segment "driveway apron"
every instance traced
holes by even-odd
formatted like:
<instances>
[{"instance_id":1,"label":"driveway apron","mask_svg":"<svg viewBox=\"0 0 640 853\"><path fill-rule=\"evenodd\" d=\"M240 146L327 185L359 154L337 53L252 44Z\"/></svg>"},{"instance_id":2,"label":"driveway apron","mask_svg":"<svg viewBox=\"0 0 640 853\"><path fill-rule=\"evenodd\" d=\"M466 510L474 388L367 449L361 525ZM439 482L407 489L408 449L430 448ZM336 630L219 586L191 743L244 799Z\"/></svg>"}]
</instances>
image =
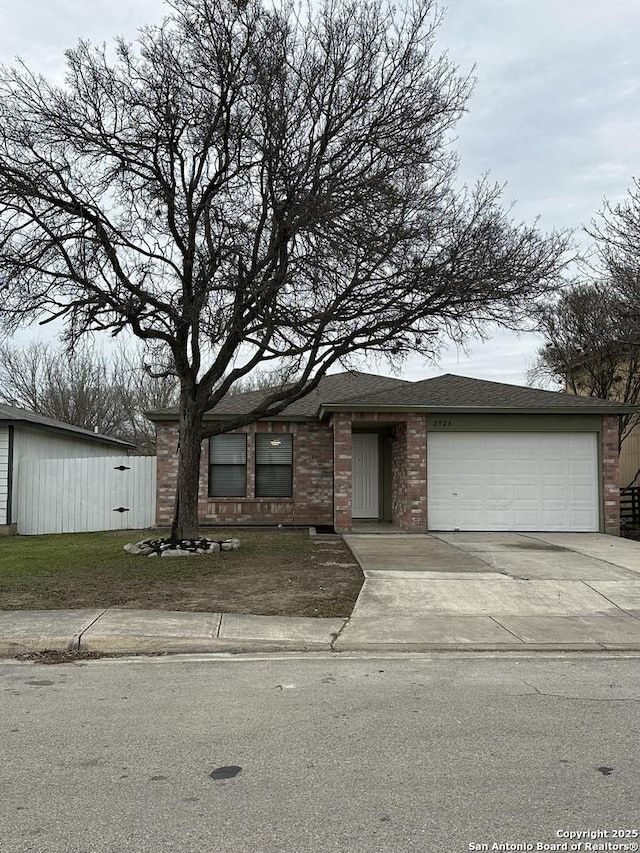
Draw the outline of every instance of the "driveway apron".
<instances>
[{"instance_id":1,"label":"driveway apron","mask_svg":"<svg viewBox=\"0 0 640 853\"><path fill-rule=\"evenodd\" d=\"M347 628L343 632L342 641L365 642L367 636L382 638L388 643L540 643L590 643L636 645L640 642L640 543L598 534L489 533L444 533L416 535L349 535L344 538L364 571L365 581Z\"/></svg>"}]
</instances>

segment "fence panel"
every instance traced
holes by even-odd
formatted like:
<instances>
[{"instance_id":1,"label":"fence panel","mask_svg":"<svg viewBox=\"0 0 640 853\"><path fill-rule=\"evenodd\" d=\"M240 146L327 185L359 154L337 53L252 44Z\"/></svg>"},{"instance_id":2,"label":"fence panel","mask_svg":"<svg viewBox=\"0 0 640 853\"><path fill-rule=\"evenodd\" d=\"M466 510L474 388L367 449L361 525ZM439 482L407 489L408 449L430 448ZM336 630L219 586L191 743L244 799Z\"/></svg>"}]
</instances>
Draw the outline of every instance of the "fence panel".
<instances>
[{"instance_id":1,"label":"fence panel","mask_svg":"<svg viewBox=\"0 0 640 853\"><path fill-rule=\"evenodd\" d=\"M17 528L19 534L61 533L143 528L151 526L155 523L156 457L108 457L35 460L25 459L19 462L17 498Z\"/></svg>"},{"instance_id":2,"label":"fence panel","mask_svg":"<svg viewBox=\"0 0 640 853\"><path fill-rule=\"evenodd\" d=\"M628 487L622 490L620 496L621 520L621 524L632 527L640 525L640 486L638 487Z\"/></svg>"}]
</instances>

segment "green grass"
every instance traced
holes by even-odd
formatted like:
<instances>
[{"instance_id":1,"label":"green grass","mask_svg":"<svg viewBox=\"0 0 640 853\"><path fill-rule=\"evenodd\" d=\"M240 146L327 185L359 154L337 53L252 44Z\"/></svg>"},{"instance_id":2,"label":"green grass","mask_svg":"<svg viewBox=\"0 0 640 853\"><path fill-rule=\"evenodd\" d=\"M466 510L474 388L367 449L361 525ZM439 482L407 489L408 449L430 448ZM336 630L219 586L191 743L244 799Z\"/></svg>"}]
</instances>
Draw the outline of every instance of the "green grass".
<instances>
[{"instance_id":1,"label":"green grass","mask_svg":"<svg viewBox=\"0 0 640 853\"><path fill-rule=\"evenodd\" d=\"M112 607L193 610L290 615L349 616L362 582L362 575L357 567L333 567L322 564L334 556L320 556L318 546L303 532L268 529L215 530L202 532L217 540L235 536L241 540L240 550L185 558L152 558L124 553L123 545L148 537L157 538L163 535L157 531L127 531L0 538L0 609L38 609L96 607ZM334 544L335 561L343 563L355 562L343 543Z\"/></svg>"}]
</instances>

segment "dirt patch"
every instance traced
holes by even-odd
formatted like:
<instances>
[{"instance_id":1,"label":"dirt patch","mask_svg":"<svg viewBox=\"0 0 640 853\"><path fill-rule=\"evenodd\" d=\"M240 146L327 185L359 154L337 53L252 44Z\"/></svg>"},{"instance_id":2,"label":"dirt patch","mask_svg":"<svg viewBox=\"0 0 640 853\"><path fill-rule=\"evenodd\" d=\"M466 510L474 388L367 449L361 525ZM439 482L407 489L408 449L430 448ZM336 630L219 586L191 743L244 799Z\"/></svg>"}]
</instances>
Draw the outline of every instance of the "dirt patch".
<instances>
[{"instance_id":1,"label":"dirt patch","mask_svg":"<svg viewBox=\"0 0 640 853\"><path fill-rule=\"evenodd\" d=\"M46 649L36 652L23 653L15 656L15 660L26 661L31 661L36 663L49 664L73 663L77 661L92 660L104 657L102 653L94 651L79 651Z\"/></svg>"},{"instance_id":2,"label":"dirt patch","mask_svg":"<svg viewBox=\"0 0 640 853\"><path fill-rule=\"evenodd\" d=\"M285 616L346 617L350 615L363 582L360 568L342 540L329 542L310 539L306 531L224 529L216 532L218 538L237 537L242 543L237 551L204 554L178 560L126 554L122 550L125 543L143 539L140 531L43 537L14 537L0 543L0 609L76 609L97 607L196 611ZM12 547L16 550L12 565Z\"/></svg>"}]
</instances>

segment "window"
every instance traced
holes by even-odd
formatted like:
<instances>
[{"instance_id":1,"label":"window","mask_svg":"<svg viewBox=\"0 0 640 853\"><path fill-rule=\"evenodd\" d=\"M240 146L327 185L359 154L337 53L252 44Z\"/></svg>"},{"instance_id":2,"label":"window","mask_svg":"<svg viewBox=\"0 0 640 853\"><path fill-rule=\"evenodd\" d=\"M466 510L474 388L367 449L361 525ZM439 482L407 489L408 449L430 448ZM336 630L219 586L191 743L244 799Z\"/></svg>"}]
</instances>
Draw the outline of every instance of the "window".
<instances>
[{"instance_id":1,"label":"window","mask_svg":"<svg viewBox=\"0 0 640 853\"><path fill-rule=\"evenodd\" d=\"M246 434L221 434L210 438L209 451L210 455L209 492L210 496L229 497L246 497Z\"/></svg>"},{"instance_id":2,"label":"window","mask_svg":"<svg viewBox=\"0 0 640 853\"><path fill-rule=\"evenodd\" d=\"M292 434L256 434L256 478L255 491L256 497L292 497Z\"/></svg>"}]
</instances>

